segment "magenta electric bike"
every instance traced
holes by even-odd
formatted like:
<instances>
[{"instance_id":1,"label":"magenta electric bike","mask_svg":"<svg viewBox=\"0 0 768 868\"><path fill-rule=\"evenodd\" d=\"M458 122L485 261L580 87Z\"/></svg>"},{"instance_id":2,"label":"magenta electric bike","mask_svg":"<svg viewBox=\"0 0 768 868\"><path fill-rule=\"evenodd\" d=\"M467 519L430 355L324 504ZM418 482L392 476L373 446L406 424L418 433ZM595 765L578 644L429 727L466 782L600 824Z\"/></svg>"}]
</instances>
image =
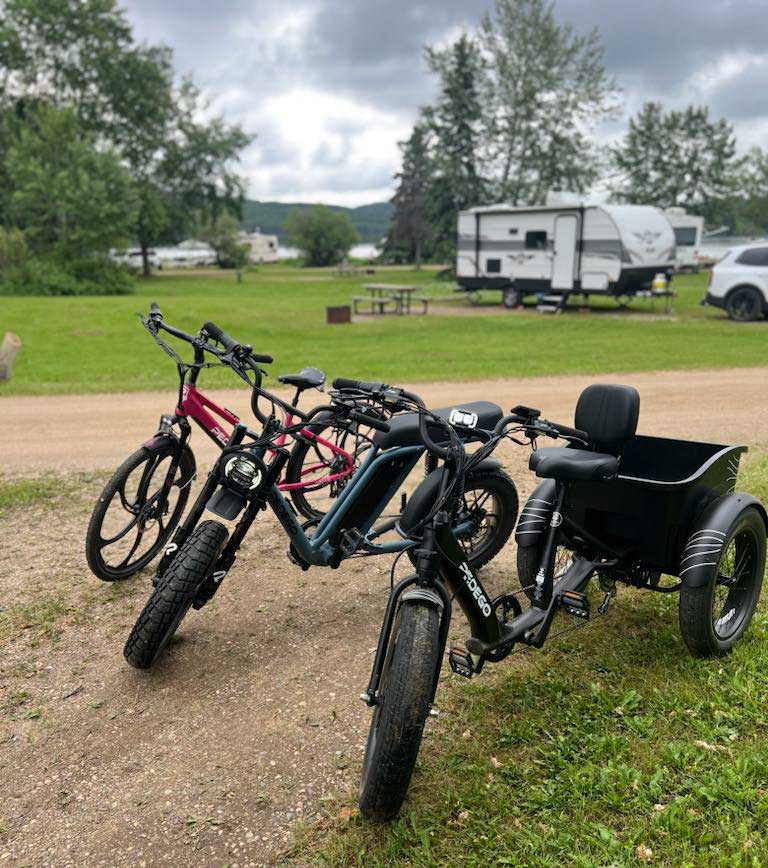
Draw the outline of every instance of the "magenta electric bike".
<instances>
[{"instance_id":1,"label":"magenta electric bike","mask_svg":"<svg viewBox=\"0 0 768 868\"><path fill-rule=\"evenodd\" d=\"M180 381L177 407L172 414L162 414L156 434L125 460L105 486L93 510L86 536L86 555L91 572L104 581L125 580L151 563L164 548L182 518L196 472L196 461L189 443L193 421L222 449L226 447L240 419L235 413L218 405L198 389L197 382L201 369L226 365L251 388L251 409L262 425L277 414L282 416L282 429L296 432L291 435L283 434L273 443L272 457L292 438L291 458L277 487L288 494L297 510L307 519L316 519L323 515L322 504L312 496L336 498L371 444L354 426L335 428L332 424L295 427L307 416L295 406L305 390L321 390L326 380L323 371L309 367L296 374L278 376L279 381L296 389L292 405L260 387L264 373L259 365L272 363L272 356L255 354L250 346L235 341L213 323L207 322L196 336L167 324L157 304L152 303L148 317L139 317L156 342L176 363ZM192 345L195 361L186 363L160 336L161 331Z\"/></svg>"}]
</instances>

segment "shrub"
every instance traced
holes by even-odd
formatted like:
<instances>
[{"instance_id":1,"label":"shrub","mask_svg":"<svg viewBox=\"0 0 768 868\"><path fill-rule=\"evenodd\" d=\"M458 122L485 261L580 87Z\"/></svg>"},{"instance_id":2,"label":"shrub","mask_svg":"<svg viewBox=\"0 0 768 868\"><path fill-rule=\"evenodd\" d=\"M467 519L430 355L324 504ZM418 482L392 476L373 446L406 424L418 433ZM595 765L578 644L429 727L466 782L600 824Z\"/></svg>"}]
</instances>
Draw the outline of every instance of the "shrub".
<instances>
[{"instance_id":1,"label":"shrub","mask_svg":"<svg viewBox=\"0 0 768 868\"><path fill-rule=\"evenodd\" d=\"M104 257L77 260L69 263L67 268L81 283L91 286L90 291L82 291L81 294L105 295L122 295L132 293L134 288L134 280L128 267Z\"/></svg>"},{"instance_id":2,"label":"shrub","mask_svg":"<svg viewBox=\"0 0 768 868\"><path fill-rule=\"evenodd\" d=\"M43 296L108 295L121 295L133 292L133 282L125 270L107 260L98 259L77 261L65 267L53 261L40 259L31 259L22 265L6 269L0 273L0 295Z\"/></svg>"}]
</instances>

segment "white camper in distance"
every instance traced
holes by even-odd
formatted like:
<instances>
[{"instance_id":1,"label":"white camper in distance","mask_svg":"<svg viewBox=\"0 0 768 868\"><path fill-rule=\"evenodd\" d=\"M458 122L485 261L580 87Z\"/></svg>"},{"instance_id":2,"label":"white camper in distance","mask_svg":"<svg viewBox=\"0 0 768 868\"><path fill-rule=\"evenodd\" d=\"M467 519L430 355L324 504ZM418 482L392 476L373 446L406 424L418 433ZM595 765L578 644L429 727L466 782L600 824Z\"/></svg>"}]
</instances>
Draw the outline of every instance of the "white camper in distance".
<instances>
[{"instance_id":1,"label":"white camper in distance","mask_svg":"<svg viewBox=\"0 0 768 868\"><path fill-rule=\"evenodd\" d=\"M503 303L509 307L516 307L525 295L542 293L566 299L570 294L628 296L650 289L655 274L662 273L670 280L675 264L675 242L672 228L666 217L655 207L634 205L591 205L568 200L542 206L519 207L502 204L475 208L458 213L457 279L459 287L467 291L492 288L501 290Z\"/></svg>"},{"instance_id":2,"label":"white camper in distance","mask_svg":"<svg viewBox=\"0 0 768 868\"><path fill-rule=\"evenodd\" d=\"M676 207L671 207L664 210L664 215L670 223L674 231L676 243L676 270L680 271L685 270L699 271L702 259L700 252L705 221L703 217L687 214L684 208Z\"/></svg>"}]
</instances>

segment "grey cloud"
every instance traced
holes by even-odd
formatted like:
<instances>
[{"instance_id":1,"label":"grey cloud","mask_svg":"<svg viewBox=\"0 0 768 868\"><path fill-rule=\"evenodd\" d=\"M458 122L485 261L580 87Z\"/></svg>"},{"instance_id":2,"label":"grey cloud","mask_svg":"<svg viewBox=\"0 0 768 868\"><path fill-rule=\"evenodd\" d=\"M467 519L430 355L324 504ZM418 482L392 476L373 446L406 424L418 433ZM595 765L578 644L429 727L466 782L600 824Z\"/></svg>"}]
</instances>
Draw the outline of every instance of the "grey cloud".
<instances>
[{"instance_id":1,"label":"grey cloud","mask_svg":"<svg viewBox=\"0 0 768 868\"><path fill-rule=\"evenodd\" d=\"M221 103L222 110L260 134L254 152L273 170L271 187L285 179L299 151L295 143L284 141L262 109L266 99L300 86L341 95L397 118L406 126L435 91L423 58L423 44L439 41L455 28L474 27L483 13L493 5L491 0L294 0L290 7L273 0L232 0L213 6L206 0L177 0L174 4L149 0L126 0L127 11L141 38L173 45L180 70L190 73L212 93L232 91ZM606 65L624 91L626 111L634 112L646 98L660 99L671 106L707 100L716 116L725 116L737 122L768 118L768 63L765 0L647 0L643 4L600 0L557 0L556 15L583 33L597 25L604 41ZM333 176L333 163L347 161L359 125L352 116L345 127L339 121L333 130L348 141L347 151L318 141L313 153L318 165L313 183L354 184L343 171ZM697 73L731 54L752 58L743 72L708 90L697 86ZM276 38L267 25L282 13L310 15L309 30L300 44ZM387 187L397 166L389 166L385 181L380 171L377 182ZM372 186L368 178L359 177L360 190Z\"/></svg>"}]
</instances>

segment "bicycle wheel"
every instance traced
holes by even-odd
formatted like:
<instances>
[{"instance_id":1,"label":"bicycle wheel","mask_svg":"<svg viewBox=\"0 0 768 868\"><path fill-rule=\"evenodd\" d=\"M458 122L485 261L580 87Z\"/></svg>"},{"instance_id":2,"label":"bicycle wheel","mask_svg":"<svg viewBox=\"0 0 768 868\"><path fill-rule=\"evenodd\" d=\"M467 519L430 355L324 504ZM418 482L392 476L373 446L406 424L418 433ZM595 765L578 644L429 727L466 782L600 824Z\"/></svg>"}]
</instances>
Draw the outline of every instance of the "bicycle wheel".
<instances>
[{"instance_id":1,"label":"bicycle wheel","mask_svg":"<svg viewBox=\"0 0 768 868\"><path fill-rule=\"evenodd\" d=\"M140 669L148 669L156 662L195 600L200 588L212 569L228 537L227 527L217 521L205 521L200 524L182 546L164 575L161 583L156 587L128 637L124 649L124 657L131 666Z\"/></svg>"},{"instance_id":2,"label":"bicycle wheel","mask_svg":"<svg viewBox=\"0 0 768 868\"><path fill-rule=\"evenodd\" d=\"M754 507L748 507L741 512L726 533L716 567L711 573L709 581L701 587L682 586L679 601L679 625L684 642L693 655L703 657L720 656L729 652L748 627L759 599L765 569L766 551L765 527L761 516Z\"/></svg>"},{"instance_id":3,"label":"bicycle wheel","mask_svg":"<svg viewBox=\"0 0 768 868\"><path fill-rule=\"evenodd\" d=\"M469 564L476 570L490 562L506 544L516 524L519 504L517 489L512 479L502 469L469 473L466 479L462 508L456 521L459 525L469 523L471 530L457 537ZM410 548L407 555L415 566L416 558Z\"/></svg>"},{"instance_id":4,"label":"bicycle wheel","mask_svg":"<svg viewBox=\"0 0 768 868\"><path fill-rule=\"evenodd\" d=\"M162 549L181 518L189 496L189 486L195 475L195 459L189 447L184 448L164 505L158 506L170 467L174 449L171 441L164 439L150 446L143 446L135 452L118 468L101 493L92 513L86 534L86 556L90 568L97 577L105 581L124 580L148 565Z\"/></svg>"},{"instance_id":5,"label":"bicycle wheel","mask_svg":"<svg viewBox=\"0 0 768 868\"><path fill-rule=\"evenodd\" d=\"M283 482L289 484L302 484L303 487L288 491L290 498L297 511L307 519L319 519L324 515L360 466L371 447L370 437L373 432L364 426L336 427L331 424L317 424L307 426L315 434L352 456L353 470L341 478L330 483L323 480L329 476L343 472L346 466L346 459L326 446L308 437L299 436L292 448Z\"/></svg>"},{"instance_id":6,"label":"bicycle wheel","mask_svg":"<svg viewBox=\"0 0 768 868\"><path fill-rule=\"evenodd\" d=\"M424 725L432 703L435 672L439 659L439 615L435 608L424 603L408 602L400 606L394 625L366 747L359 799L361 815L376 822L388 822L396 817L406 796L421 743Z\"/></svg>"}]
</instances>

